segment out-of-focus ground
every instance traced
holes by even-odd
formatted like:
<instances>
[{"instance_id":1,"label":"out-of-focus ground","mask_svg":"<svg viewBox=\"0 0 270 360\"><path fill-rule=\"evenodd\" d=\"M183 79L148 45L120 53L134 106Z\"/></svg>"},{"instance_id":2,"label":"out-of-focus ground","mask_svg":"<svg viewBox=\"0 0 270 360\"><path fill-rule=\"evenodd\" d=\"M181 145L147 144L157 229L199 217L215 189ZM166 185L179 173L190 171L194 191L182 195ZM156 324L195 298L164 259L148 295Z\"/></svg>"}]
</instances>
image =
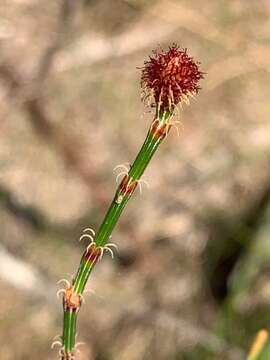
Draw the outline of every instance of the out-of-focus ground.
<instances>
[{"instance_id":1,"label":"out-of-focus ground","mask_svg":"<svg viewBox=\"0 0 270 360\"><path fill-rule=\"evenodd\" d=\"M270 104L270 0L195 1L93 0L76 1L2 0L0 4L0 163L0 360L57 359L57 349L50 350L52 338L61 332L62 318L61 301L56 298L57 280L75 272L85 245L77 241L84 227L98 228L115 190L115 175L112 169L119 163L132 162L144 138L152 117L140 103L140 66L158 44L165 48L175 42L201 61L201 69L207 73L197 100L181 111L180 117L184 125L179 138L173 131L156 155L146 173L150 188L136 194L126 209L113 235L113 240L120 249L113 262L107 255L92 274L88 287L92 290L79 314L78 341L84 341L77 359L116 360L183 360L203 359L244 360L252 337L261 327L270 327Z\"/></svg>"}]
</instances>

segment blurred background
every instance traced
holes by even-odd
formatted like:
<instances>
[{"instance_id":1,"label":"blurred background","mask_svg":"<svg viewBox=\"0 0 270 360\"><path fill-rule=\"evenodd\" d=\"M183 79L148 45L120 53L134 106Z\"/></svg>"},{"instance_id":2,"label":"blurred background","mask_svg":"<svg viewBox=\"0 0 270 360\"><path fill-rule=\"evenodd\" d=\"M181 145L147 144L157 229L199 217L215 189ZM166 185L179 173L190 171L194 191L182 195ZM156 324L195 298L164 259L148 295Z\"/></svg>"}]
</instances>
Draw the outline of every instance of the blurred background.
<instances>
[{"instance_id":1,"label":"blurred background","mask_svg":"<svg viewBox=\"0 0 270 360\"><path fill-rule=\"evenodd\" d=\"M56 299L57 281L62 278L70 279L78 266L85 244L77 242L85 226L98 229L116 188L114 166L126 162L132 162L144 139L153 115L140 102L140 67L154 48L160 45L165 48L175 42L201 62L201 69L208 74L201 83L202 89L196 100L179 114L183 125L179 138L173 130L148 167L145 177L151 187L140 196L137 191L123 214L111 240L120 247L115 259L105 256L91 276L88 287L91 291L79 314L78 341L84 341L77 359L114 360L186 360L207 359L244 360L252 338L259 329L270 326L270 104L270 0L247 1L243 0L159 0L60 0L1 0L0 5L0 153L0 359L5 360L57 359L57 349L50 349L53 337L62 331L62 301Z\"/></svg>"}]
</instances>

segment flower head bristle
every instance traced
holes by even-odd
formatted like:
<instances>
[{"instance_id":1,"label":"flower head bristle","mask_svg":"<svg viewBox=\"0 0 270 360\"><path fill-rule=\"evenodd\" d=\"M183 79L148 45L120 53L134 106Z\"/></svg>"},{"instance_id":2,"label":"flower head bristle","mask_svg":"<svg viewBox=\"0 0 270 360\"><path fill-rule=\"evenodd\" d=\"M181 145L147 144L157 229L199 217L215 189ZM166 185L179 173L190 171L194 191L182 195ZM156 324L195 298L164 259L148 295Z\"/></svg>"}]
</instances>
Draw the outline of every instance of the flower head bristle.
<instances>
[{"instance_id":1,"label":"flower head bristle","mask_svg":"<svg viewBox=\"0 0 270 360\"><path fill-rule=\"evenodd\" d=\"M199 69L199 63L194 61L193 58L188 56L187 49L180 50L178 46L174 44L168 51L164 51L161 49L153 51L154 56L150 56L148 61L145 61L142 71L141 81L142 89L148 93L152 94L157 108L166 111L172 112L175 107L180 103L187 102L188 97L197 94L200 88L198 85L199 80L203 78L203 74Z\"/></svg>"}]
</instances>

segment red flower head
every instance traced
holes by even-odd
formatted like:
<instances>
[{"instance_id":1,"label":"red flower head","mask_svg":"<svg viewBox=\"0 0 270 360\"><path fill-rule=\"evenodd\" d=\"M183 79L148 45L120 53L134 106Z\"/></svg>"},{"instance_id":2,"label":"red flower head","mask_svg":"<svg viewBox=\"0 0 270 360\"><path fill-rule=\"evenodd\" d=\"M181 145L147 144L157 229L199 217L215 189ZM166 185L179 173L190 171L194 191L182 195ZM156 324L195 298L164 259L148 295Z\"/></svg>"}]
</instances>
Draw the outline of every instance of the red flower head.
<instances>
[{"instance_id":1,"label":"red flower head","mask_svg":"<svg viewBox=\"0 0 270 360\"><path fill-rule=\"evenodd\" d=\"M198 67L199 63L194 61L193 59L187 55L186 49L180 50L177 45L173 45L168 51L158 50L153 51L154 56L149 58L149 60L145 62L142 71L141 83L142 88L153 95L156 105L163 111L172 111L176 105L182 102L188 102L188 97L196 94L200 88L198 85L199 80L203 78L203 73L199 71Z\"/></svg>"}]
</instances>

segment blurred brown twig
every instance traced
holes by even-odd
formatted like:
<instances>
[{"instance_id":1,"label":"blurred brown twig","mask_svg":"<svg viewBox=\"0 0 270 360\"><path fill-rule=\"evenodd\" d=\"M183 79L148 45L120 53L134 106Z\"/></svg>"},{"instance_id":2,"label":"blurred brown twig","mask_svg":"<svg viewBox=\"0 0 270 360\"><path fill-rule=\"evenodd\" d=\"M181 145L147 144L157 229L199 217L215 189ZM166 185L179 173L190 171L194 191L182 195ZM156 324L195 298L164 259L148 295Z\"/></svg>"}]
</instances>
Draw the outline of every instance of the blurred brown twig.
<instances>
[{"instance_id":1,"label":"blurred brown twig","mask_svg":"<svg viewBox=\"0 0 270 360\"><path fill-rule=\"evenodd\" d=\"M66 33L70 30L70 26L75 15L75 10L80 2L75 3L71 0L63 0L59 15L57 29L54 41L50 42L43 55L35 75L25 78L16 71L16 67L12 64L8 63L4 63L0 64L0 76L5 82L9 88L9 97L12 105L22 105L27 115L33 129L37 135L48 143L53 145L59 151L65 162L82 180L89 190L91 188L93 196L99 201L104 201L104 190L97 178L94 163L89 167L90 156L87 160L87 165L83 158L84 150L80 139L62 130L51 117L47 110L43 88L43 83L46 79L52 66L55 57L58 52L62 48Z\"/></svg>"}]
</instances>

